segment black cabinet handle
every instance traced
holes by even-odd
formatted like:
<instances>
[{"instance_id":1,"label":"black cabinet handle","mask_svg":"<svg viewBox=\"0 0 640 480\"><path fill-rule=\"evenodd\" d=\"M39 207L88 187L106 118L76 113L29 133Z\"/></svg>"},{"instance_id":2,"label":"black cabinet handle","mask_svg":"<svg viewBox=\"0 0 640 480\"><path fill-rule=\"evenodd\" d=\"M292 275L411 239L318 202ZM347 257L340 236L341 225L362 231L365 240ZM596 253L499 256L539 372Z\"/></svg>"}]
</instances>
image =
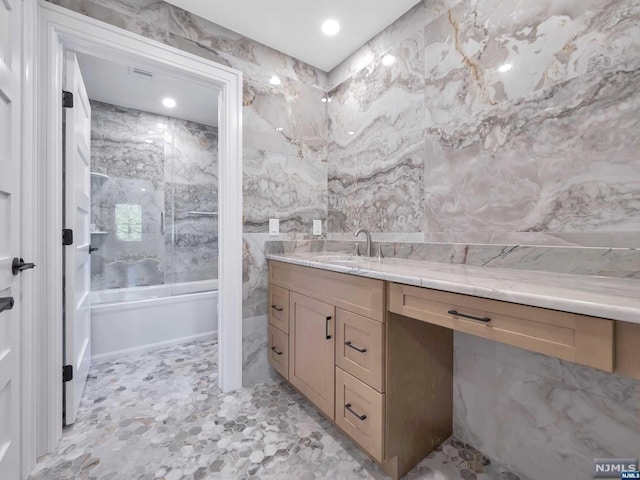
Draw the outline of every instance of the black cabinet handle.
<instances>
[{"instance_id":1,"label":"black cabinet handle","mask_svg":"<svg viewBox=\"0 0 640 480\"><path fill-rule=\"evenodd\" d=\"M13 275L17 275L23 271L29 269L33 269L36 265L33 263L25 263L23 259L15 257L12 262L12 271Z\"/></svg>"},{"instance_id":2,"label":"black cabinet handle","mask_svg":"<svg viewBox=\"0 0 640 480\"><path fill-rule=\"evenodd\" d=\"M274 305L270 306L273 307L271 308L279 312L283 311L283 308L278 306L274 304Z\"/></svg>"},{"instance_id":3,"label":"black cabinet handle","mask_svg":"<svg viewBox=\"0 0 640 480\"><path fill-rule=\"evenodd\" d=\"M345 405L345 408L359 419L359 420L363 421L368 417L365 415L360 415L353 410L352 410L351 406L353 406L349 403Z\"/></svg>"},{"instance_id":4,"label":"black cabinet handle","mask_svg":"<svg viewBox=\"0 0 640 480\"><path fill-rule=\"evenodd\" d=\"M326 339L330 339L332 338L330 334L329 333L329 322L332 318L331 316L327 316L326 319L326 324L325 329Z\"/></svg>"},{"instance_id":5,"label":"black cabinet handle","mask_svg":"<svg viewBox=\"0 0 640 480\"><path fill-rule=\"evenodd\" d=\"M491 318L487 317L478 317L466 314L460 313L455 310L449 310L448 313L455 316L466 318L487 323L491 321Z\"/></svg>"},{"instance_id":6,"label":"black cabinet handle","mask_svg":"<svg viewBox=\"0 0 640 480\"><path fill-rule=\"evenodd\" d=\"M6 310L11 310L15 304L14 299L13 297L3 297L1 298L0 299L0 313L4 312Z\"/></svg>"},{"instance_id":7,"label":"black cabinet handle","mask_svg":"<svg viewBox=\"0 0 640 480\"><path fill-rule=\"evenodd\" d=\"M346 343L345 341L345 345L361 353L363 353L367 352L367 349L361 349L353 345L351 341L347 341Z\"/></svg>"},{"instance_id":8,"label":"black cabinet handle","mask_svg":"<svg viewBox=\"0 0 640 480\"><path fill-rule=\"evenodd\" d=\"M272 351L278 355L282 355L284 353L282 352L278 352L275 346L271 348Z\"/></svg>"},{"instance_id":9,"label":"black cabinet handle","mask_svg":"<svg viewBox=\"0 0 640 480\"><path fill-rule=\"evenodd\" d=\"M95 251L98 251L99 249L100 248L96 247L89 246L89 252L90 254Z\"/></svg>"}]
</instances>

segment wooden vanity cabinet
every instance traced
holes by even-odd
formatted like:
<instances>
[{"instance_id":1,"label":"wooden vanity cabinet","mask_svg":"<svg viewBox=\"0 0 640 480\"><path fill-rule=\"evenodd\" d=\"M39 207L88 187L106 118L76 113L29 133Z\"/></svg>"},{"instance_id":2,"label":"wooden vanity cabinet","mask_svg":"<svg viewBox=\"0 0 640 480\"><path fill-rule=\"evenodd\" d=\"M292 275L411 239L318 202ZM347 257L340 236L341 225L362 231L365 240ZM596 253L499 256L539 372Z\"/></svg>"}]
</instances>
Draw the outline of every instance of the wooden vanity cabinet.
<instances>
[{"instance_id":1,"label":"wooden vanity cabinet","mask_svg":"<svg viewBox=\"0 0 640 480\"><path fill-rule=\"evenodd\" d=\"M269 261L270 345L285 336L288 340L288 366L286 380L338 426L394 479L399 479L452 434L453 338L450 330L396 315L392 324L387 321L385 282L378 280L279 262ZM270 365L282 374L282 360L285 356L269 351ZM282 305L287 297L289 307L285 310Z\"/></svg>"},{"instance_id":2,"label":"wooden vanity cabinet","mask_svg":"<svg viewBox=\"0 0 640 480\"><path fill-rule=\"evenodd\" d=\"M291 291L290 296L289 354L289 382L303 394L323 412L329 418L334 419L335 391L334 368L335 333L335 307L328 304Z\"/></svg>"}]
</instances>

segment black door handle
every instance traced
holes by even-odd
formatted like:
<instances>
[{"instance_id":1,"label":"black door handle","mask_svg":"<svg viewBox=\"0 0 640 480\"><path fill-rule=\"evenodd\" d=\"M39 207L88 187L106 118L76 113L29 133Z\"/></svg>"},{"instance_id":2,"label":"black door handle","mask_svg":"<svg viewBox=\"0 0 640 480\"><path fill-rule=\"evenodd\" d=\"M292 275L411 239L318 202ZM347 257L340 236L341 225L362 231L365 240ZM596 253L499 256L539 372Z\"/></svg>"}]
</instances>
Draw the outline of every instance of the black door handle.
<instances>
[{"instance_id":1,"label":"black door handle","mask_svg":"<svg viewBox=\"0 0 640 480\"><path fill-rule=\"evenodd\" d=\"M278 355L282 355L284 353L282 352L278 352L275 346L271 348L272 351Z\"/></svg>"},{"instance_id":2,"label":"black door handle","mask_svg":"<svg viewBox=\"0 0 640 480\"><path fill-rule=\"evenodd\" d=\"M278 306L274 304L274 305L270 306L273 307L271 308L279 312L283 311L283 308Z\"/></svg>"},{"instance_id":3,"label":"black door handle","mask_svg":"<svg viewBox=\"0 0 640 480\"><path fill-rule=\"evenodd\" d=\"M363 421L368 417L365 415L360 415L355 412L351 407L352 405L349 403L345 405L345 408L359 419L359 420Z\"/></svg>"},{"instance_id":4,"label":"black door handle","mask_svg":"<svg viewBox=\"0 0 640 480\"><path fill-rule=\"evenodd\" d=\"M14 299L13 297L3 297L1 298L0 299L0 313L4 312L6 310L11 310L15 304Z\"/></svg>"},{"instance_id":5,"label":"black door handle","mask_svg":"<svg viewBox=\"0 0 640 480\"><path fill-rule=\"evenodd\" d=\"M36 265L33 263L25 263L23 259L15 257L12 262L12 271L13 275L17 275L23 271L29 269L33 269Z\"/></svg>"},{"instance_id":6,"label":"black door handle","mask_svg":"<svg viewBox=\"0 0 640 480\"><path fill-rule=\"evenodd\" d=\"M329 322L332 318L331 316L327 316L326 319L326 324L325 329L326 339L330 339L332 338L330 334L329 333Z\"/></svg>"},{"instance_id":7,"label":"black door handle","mask_svg":"<svg viewBox=\"0 0 640 480\"><path fill-rule=\"evenodd\" d=\"M363 353L367 352L367 349L361 349L353 345L351 341L347 341L346 343L345 341L345 345L361 353Z\"/></svg>"},{"instance_id":8,"label":"black door handle","mask_svg":"<svg viewBox=\"0 0 640 480\"><path fill-rule=\"evenodd\" d=\"M487 317L478 317L466 314L460 313L455 310L450 310L447 312L451 315L470 319L487 323L491 321L491 318Z\"/></svg>"},{"instance_id":9,"label":"black door handle","mask_svg":"<svg viewBox=\"0 0 640 480\"><path fill-rule=\"evenodd\" d=\"M95 251L98 251L99 249L100 248L96 247L89 246L89 252L90 254Z\"/></svg>"}]
</instances>

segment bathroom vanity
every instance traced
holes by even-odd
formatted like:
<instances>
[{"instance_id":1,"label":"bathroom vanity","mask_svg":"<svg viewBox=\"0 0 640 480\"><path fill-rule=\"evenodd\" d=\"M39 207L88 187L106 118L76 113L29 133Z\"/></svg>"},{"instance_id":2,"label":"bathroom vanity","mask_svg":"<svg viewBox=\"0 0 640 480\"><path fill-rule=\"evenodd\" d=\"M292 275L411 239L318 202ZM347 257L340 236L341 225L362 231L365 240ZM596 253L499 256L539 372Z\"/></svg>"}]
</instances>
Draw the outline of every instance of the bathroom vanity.
<instances>
[{"instance_id":1,"label":"bathroom vanity","mask_svg":"<svg viewBox=\"0 0 640 480\"><path fill-rule=\"evenodd\" d=\"M269 364L373 458L394 479L400 478L452 434L453 394L453 334L456 330L610 372L640 379L640 361L635 353L640 337L640 311L632 293L624 291L623 284L606 286L618 292L618 298L598 292L597 280L577 276L572 287L569 275L522 272L471 267L389 259L381 261L314 254L270 255L269 266ZM546 278L526 281L527 274Z\"/></svg>"}]
</instances>

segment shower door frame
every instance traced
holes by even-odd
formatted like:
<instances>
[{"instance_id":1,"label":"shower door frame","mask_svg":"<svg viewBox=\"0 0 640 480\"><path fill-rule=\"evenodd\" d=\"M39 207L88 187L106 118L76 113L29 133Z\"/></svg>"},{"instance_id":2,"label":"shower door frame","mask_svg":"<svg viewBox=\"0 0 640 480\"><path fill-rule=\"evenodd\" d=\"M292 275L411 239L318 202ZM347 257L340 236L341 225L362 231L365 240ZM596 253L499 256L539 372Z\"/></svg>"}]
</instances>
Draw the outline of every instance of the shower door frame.
<instances>
[{"instance_id":1,"label":"shower door frame","mask_svg":"<svg viewBox=\"0 0 640 480\"><path fill-rule=\"evenodd\" d=\"M61 239L62 217L62 106L61 102L62 80L62 57L67 49L111 60L150 67L159 72L214 88L220 92L218 109L219 123L219 294L218 327L219 348L218 361L219 386L225 393L242 387L242 75L239 71L41 0L39 10L39 82L38 86L39 112L38 171L44 200L39 211L40 245L44 282L40 308L41 318L36 335L41 341L36 375L38 384L42 386L37 398L39 455L53 450L62 434L62 246Z\"/></svg>"}]
</instances>

